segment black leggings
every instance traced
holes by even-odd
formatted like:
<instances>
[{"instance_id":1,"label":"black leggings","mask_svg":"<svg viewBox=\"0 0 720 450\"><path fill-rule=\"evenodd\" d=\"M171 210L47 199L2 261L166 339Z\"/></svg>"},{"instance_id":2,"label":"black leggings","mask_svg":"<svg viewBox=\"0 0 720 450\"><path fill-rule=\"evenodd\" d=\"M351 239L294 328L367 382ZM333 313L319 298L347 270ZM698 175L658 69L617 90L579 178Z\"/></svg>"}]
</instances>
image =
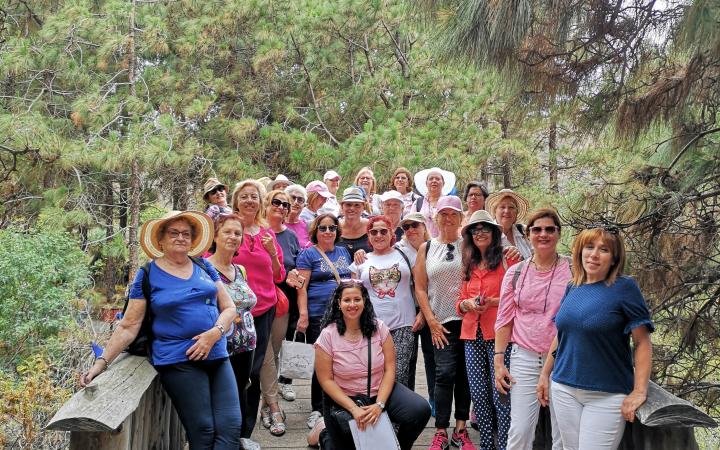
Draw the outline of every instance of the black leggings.
<instances>
[{"instance_id":1,"label":"black leggings","mask_svg":"<svg viewBox=\"0 0 720 450\"><path fill-rule=\"evenodd\" d=\"M155 367L160 375L160 380L175 408L186 431L190 450L212 449L217 450L237 450L240 445L239 441L241 425L241 418L237 387L230 364L227 358L208 361L191 361Z\"/></svg>"}]
</instances>

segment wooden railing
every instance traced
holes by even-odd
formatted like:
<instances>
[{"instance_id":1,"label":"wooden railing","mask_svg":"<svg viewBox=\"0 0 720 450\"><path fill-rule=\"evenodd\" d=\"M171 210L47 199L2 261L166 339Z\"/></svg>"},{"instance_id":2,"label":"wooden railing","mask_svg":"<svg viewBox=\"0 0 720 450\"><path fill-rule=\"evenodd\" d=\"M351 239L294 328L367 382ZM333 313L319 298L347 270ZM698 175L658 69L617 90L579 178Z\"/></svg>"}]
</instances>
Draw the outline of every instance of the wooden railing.
<instances>
[{"instance_id":1,"label":"wooden railing","mask_svg":"<svg viewBox=\"0 0 720 450\"><path fill-rule=\"evenodd\" d=\"M135 450L154 449L172 450L183 449L185 445L185 434L184 429L167 395L161 385L156 371L146 358L122 354L108 369L85 388L76 393L69 401L64 404L47 425L49 430L71 431L70 450Z\"/></svg>"}]
</instances>

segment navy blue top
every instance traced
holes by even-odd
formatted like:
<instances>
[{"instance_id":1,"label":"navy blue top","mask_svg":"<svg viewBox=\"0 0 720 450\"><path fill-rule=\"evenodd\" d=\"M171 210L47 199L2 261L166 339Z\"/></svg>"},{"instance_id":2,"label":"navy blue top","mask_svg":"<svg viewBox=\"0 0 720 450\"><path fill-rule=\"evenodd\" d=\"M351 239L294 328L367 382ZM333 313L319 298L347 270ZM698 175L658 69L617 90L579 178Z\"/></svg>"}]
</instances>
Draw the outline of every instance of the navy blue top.
<instances>
[{"instance_id":1,"label":"navy blue top","mask_svg":"<svg viewBox=\"0 0 720 450\"><path fill-rule=\"evenodd\" d=\"M209 271L210 276L194 262L192 276L187 280L175 276L163 270L153 260L150 265L149 279L151 288L151 296L150 307L153 314L152 328L154 336L152 344L152 363L157 366L189 361L185 353L195 342L193 337L210 329L214 326L220 314L217 303L217 288L214 283L220 279L216 270L207 260L203 260ZM228 356L224 335L214 345L208 355L208 360L220 359ZM130 289L130 299L144 299L142 291L142 270L138 270Z\"/></svg>"},{"instance_id":2,"label":"navy blue top","mask_svg":"<svg viewBox=\"0 0 720 450\"><path fill-rule=\"evenodd\" d=\"M308 317L322 317L329 302L331 297L338 285L331 269L317 249L313 246L302 251L297 258L296 265L297 269L303 270L311 270L311 275L307 287L307 299ZM347 249L336 244L332 252L326 252L326 255L333 264L338 272L341 279L345 279L350 278L351 274L349 267L352 262L351 257Z\"/></svg>"},{"instance_id":3,"label":"navy blue top","mask_svg":"<svg viewBox=\"0 0 720 450\"><path fill-rule=\"evenodd\" d=\"M646 326L651 333L654 329L647 306L635 280L626 276L620 276L611 286L607 286L604 281L576 286L569 286L555 318L557 328L558 348L552 376L553 381L573 387L593 391L628 394L632 391L634 383L633 360L630 345L630 335L632 330L640 326Z\"/></svg>"}]
</instances>

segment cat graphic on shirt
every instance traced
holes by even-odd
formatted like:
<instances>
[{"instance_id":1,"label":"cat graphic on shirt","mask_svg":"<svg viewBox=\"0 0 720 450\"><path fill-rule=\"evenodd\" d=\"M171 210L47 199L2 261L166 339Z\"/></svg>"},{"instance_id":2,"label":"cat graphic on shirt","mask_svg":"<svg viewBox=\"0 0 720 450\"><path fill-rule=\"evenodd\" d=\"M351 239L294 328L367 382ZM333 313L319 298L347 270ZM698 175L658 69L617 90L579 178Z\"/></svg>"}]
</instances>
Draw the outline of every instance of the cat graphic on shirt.
<instances>
[{"instance_id":1,"label":"cat graphic on shirt","mask_svg":"<svg viewBox=\"0 0 720 450\"><path fill-rule=\"evenodd\" d=\"M395 297L395 292L401 280L401 273L398 262L391 267L387 269L379 269L372 266L369 267L369 278L371 286L377 297L381 299L387 296L393 298Z\"/></svg>"}]
</instances>

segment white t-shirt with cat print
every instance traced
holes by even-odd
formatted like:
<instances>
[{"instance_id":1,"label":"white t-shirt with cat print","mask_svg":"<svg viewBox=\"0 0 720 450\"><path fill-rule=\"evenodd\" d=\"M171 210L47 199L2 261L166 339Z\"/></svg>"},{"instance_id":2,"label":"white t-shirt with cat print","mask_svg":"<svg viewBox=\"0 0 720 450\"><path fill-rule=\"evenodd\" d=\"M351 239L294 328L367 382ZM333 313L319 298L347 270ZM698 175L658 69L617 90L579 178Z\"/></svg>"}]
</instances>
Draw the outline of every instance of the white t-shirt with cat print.
<instances>
[{"instance_id":1,"label":"white t-shirt with cat print","mask_svg":"<svg viewBox=\"0 0 720 450\"><path fill-rule=\"evenodd\" d=\"M378 256L373 252L367 253L367 260L361 265L352 264L349 269L357 278L361 280L368 291L377 317L385 323L390 330L413 325L415 318L415 308L410 288L410 269L402 256L397 250L393 249L389 254Z\"/></svg>"}]
</instances>

